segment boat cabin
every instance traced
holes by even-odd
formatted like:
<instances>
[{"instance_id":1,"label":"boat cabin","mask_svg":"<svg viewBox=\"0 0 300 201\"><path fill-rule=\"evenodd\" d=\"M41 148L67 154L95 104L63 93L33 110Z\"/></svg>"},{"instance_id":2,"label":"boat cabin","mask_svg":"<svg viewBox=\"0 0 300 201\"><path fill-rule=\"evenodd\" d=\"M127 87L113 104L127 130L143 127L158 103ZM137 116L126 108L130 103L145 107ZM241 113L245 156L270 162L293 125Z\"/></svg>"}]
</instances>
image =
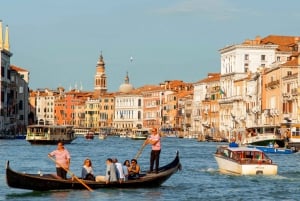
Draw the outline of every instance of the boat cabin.
<instances>
[{"instance_id":1,"label":"boat cabin","mask_svg":"<svg viewBox=\"0 0 300 201\"><path fill-rule=\"evenodd\" d=\"M26 140L30 142L32 144L55 144L60 141L64 141L65 143L69 143L76 138L76 137L74 133L73 126L67 125L60 125L62 126L56 125L31 125L27 127L27 131Z\"/></svg>"},{"instance_id":2,"label":"boat cabin","mask_svg":"<svg viewBox=\"0 0 300 201\"><path fill-rule=\"evenodd\" d=\"M218 147L216 154L237 162L240 164L249 164L265 163L270 164L273 162L272 161L268 156L264 154L264 152L260 150L255 148L239 147L232 148L225 146L222 146Z\"/></svg>"}]
</instances>

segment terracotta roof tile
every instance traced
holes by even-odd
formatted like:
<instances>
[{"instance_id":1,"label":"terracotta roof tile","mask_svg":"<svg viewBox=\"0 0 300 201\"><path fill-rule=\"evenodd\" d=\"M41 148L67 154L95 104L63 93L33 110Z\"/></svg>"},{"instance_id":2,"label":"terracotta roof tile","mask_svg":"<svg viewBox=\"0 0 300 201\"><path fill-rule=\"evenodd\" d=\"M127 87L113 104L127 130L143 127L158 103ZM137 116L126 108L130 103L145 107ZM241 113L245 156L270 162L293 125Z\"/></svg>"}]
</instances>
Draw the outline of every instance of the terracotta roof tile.
<instances>
[{"instance_id":1,"label":"terracotta roof tile","mask_svg":"<svg viewBox=\"0 0 300 201\"><path fill-rule=\"evenodd\" d=\"M198 83L205 83L210 82L219 81L220 79L221 74L219 73L208 73L208 76L205 78L199 81Z\"/></svg>"},{"instance_id":2,"label":"terracotta roof tile","mask_svg":"<svg viewBox=\"0 0 300 201\"><path fill-rule=\"evenodd\" d=\"M298 36L288 36L274 35L270 35L262 39L261 40L261 44L273 44L278 45L278 50L281 51L293 51L292 46L296 45L296 44L299 40L300 37Z\"/></svg>"},{"instance_id":3,"label":"terracotta roof tile","mask_svg":"<svg viewBox=\"0 0 300 201\"><path fill-rule=\"evenodd\" d=\"M287 63L282 64L282 66L298 66L299 65L298 62L298 58L295 58L291 60L286 62Z\"/></svg>"},{"instance_id":4,"label":"terracotta roof tile","mask_svg":"<svg viewBox=\"0 0 300 201\"><path fill-rule=\"evenodd\" d=\"M11 69L16 71L19 72L29 72L27 70L20 67L14 65L10 65L10 67Z\"/></svg>"}]
</instances>

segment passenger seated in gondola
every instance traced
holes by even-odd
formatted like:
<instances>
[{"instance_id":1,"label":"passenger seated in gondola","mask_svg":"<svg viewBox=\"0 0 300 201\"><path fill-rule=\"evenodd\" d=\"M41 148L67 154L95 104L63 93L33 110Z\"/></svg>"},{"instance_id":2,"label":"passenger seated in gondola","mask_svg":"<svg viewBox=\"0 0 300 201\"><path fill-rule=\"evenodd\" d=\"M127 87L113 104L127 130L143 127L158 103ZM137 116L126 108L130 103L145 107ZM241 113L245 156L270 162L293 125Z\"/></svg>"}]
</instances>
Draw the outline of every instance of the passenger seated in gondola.
<instances>
[{"instance_id":1,"label":"passenger seated in gondola","mask_svg":"<svg viewBox=\"0 0 300 201\"><path fill-rule=\"evenodd\" d=\"M117 172L115 164L113 163L111 158L108 158L106 161L106 171L105 176L96 176L96 181L99 182L105 182L107 184L113 182L117 182L117 177L116 170Z\"/></svg>"},{"instance_id":2,"label":"passenger seated in gondola","mask_svg":"<svg viewBox=\"0 0 300 201\"><path fill-rule=\"evenodd\" d=\"M115 163L116 169L117 177L120 183L123 183L121 182L125 181L125 177L123 167L121 163L117 161L119 160L116 158L114 158L113 161L114 165Z\"/></svg>"},{"instance_id":3,"label":"passenger seated in gondola","mask_svg":"<svg viewBox=\"0 0 300 201\"><path fill-rule=\"evenodd\" d=\"M122 167L123 169L124 177L124 181L128 181L129 172L128 169L130 166L130 161L129 160L125 160Z\"/></svg>"},{"instance_id":4,"label":"passenger seated in gondola","mask_svg":"<svg viewBox=\"0 0 300 201\"><path fill-rule=\"evenodd\" d=\"M128 167L129 174L128 179L135 179L139 178L140 170L140 166L138 164L136 159L132 159L131 162L129 169Z\"/></svg>"},{"instance_id":5,"label":"passenger seated in gondola","mask_svg":"<svg viewBox=\"0 0 300 201\"><path fill-rule=\"evenodd\" d=\"M94 176L92 164L91 160L87 158L88 159L85 159L82 169L82 179L89 180L93 180L93 181L95 180L95 176Z\"/></svg>"}]
</instances>

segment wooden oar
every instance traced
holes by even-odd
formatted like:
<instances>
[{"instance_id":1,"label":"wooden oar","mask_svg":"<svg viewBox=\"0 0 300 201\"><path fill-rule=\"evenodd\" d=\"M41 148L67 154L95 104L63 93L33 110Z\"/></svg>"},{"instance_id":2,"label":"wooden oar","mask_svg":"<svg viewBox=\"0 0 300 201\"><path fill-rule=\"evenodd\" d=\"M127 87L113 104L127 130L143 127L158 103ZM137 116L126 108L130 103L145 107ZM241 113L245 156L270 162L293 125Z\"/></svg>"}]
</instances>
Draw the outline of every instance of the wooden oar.
<instances>
[{"instance_id":1,"label":"wooden oar","mask_svg":"<svg viewBox=\"0 0 300 201\"><path fill-rule=\"evenodd\" d=\"M65 168L53 158L49 155L48 156L49 158L59 166L69 173L73 178L79 182L90 191L93 192L93 190L80 179L73 174L75 173L73 173L68 169Z\"/></svg>"},{"instance_id":2,"label":"wooden oar","mask_svg":"<svg viewBox=\"0 0 300 201\"><path fill-rule=\"evenodd\" d=\"M146 139L139 150L134 158L135 159L137 160L139 158L147 144L146 143L147 139Z\"/></svg>"}]
</instances>

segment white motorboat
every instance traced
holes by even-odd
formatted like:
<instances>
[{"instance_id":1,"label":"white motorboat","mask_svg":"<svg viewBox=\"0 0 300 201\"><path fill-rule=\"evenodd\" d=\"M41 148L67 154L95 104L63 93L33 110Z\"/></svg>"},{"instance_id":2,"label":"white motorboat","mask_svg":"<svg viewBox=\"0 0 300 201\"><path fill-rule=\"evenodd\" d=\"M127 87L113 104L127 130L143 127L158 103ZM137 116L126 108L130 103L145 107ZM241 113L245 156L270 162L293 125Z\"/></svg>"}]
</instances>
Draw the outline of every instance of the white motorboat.
<instances>
[{"instance_id":1,"label":"white motorboat","mask_svg":"<svg viewBox=\"0 0 300 201\"><path fill-rule=\"evenodd\" d=\"M254 148L244 147L237 147L219 146L215 154L214 155L216 160L219 167L219 171L222 173L227 173L241 175L276 175L278 168L277 164L274 164L272 160L262 151L258 149Z\"/></svg>"}]
</instances>

